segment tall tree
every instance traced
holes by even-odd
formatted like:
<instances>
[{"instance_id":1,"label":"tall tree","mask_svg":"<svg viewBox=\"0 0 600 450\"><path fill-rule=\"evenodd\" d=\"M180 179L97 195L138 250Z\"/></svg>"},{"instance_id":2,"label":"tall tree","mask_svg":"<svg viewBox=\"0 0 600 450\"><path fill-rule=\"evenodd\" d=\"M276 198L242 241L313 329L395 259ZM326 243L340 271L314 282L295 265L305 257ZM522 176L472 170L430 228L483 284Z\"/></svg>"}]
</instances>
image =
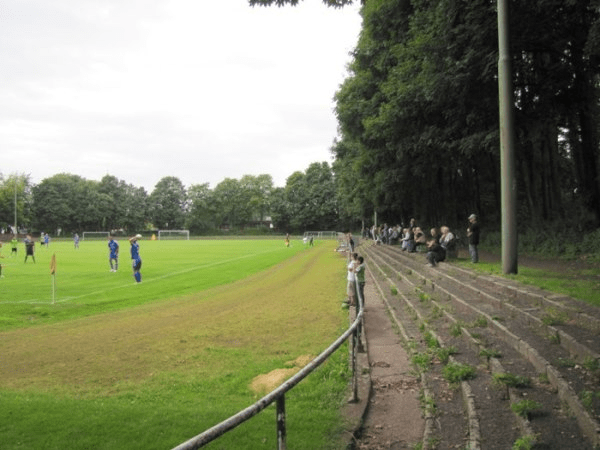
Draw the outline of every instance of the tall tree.
<instances>
[{"instance_id":1,"label":"tall tree","mask_svg":"<svg viewBox=\"0 0 600 450\"><path fill-rule=\"evenodd\" d=\"M137 187L131 184L124 185L123 216L120 221L120 226L131 233L136 231L145 229L147 223L150 219L149 202L149 195L143 187Z\"/></svg>"},{"instance_id":2,"label":"tall tree","mask_svg":"<svg viewBox=\"0 0 600 450\"><path fill-rule=\"evenodd\" d=\"M273 189L270 198L270 211L272 222L275 228L281 231L290 231L291 213L291 207L286 195L286 190L282 187L277 187Z\"/></svg>"},{"instance_id":3,"label":"tall tree","mask_svg":"<svg viewBox=\"0 0 600 450\"><path fill-rule=\"evenodd\" d=\"M363 28L350 68L351 74L336 95L336 110L342 136L333 149L336 158L335 167L346 208L355 197L352 186L359 186L369 194L359 197L359 204L370 202L381 215L405 219L414 214L426 223L457 222L470 211L477 211L486 217L488 223L499 222L499 164L496 14L494 3L486 0L463 2L444 0L438 2L381 0L366 3L362 10ZM598 172L598 90L600 30L598 1L537 0L530 2L514 2L512 15L514 67L518 131L518 181L521 219L528 222L549 221L562 216L571 206L565 199L584 205L597 218L600 180ZM369 210L354 204L357 210Z\"/></svg>"},{"instance_id":4,"label":"tall tree","mask_svg":"<svg viewBox=\"0 0 600 450\"><path fill-rule=\"evenodd\" d=\"M105 230L113 230L123 228L123 222L125 214L124 208L126 203L126 182L114 176L106 175L100 181L98 187L98 192L107 196L108 201L103 210L102 216L102 228Z\"/></svg>"},{"instance_id":5,"label":"tall tree","mask_svg":"<svg viewBox=\"0 0 600 450\"><path fill-rule=\"evenodd\" d=\"M0 172L0 227L8 231L9 227L13 227L15 223L15 207L16 209L16 218L18 227L23 226L27 228L31 223L31 216L32 186L29 175L21 174L11 174L5 178Z\"/></svg>"},{"instance_id":6,"label":"tall tree","mask_svg":"<svg viewBox=\"0 0 600 450\"><path fill-rule=\"evenodd\" d=\"M209 183L191 185L188 190L189 210L186 217L185 228L195 233L202 233L216 228L219 224L216 223L216 208L212 190L209 187Z\"/></svg>"},{"instance_id":7,"label":"tall tree","mask_svg":"<svg viewBox=\"0 0 600 450\"><path fill-rule=\"evenodd\" d=\"M37 229L56 234L60 229L64 233L82 232L86 205L89 199L83 196L85 179L77 175L62 173L45 179L32 189L33 197L33 224Z\"/></svg>"},{"instance_id":8,"label":"tall tree","mask_svg":"<svg viewBox=\"0 0 600 450\"><path fill-rule=\"evenodd\" d=\"M247 175L243 176L240 181L241 187L247 199L249 207L251 208L252 219L263 221L268 212L270 205L270 197L273 190L273 183L272 176L267 174L263 174L257 176Z\"/></svg>"},{"instance_id":9,"label":"tall tree","mask_svg":"<svg viewBox=\"0 0 600 450\"><path fill-rule=\"evenodd\" d=\"M244 190L239 180L231 178L226 178L216 186L213 191L213 197L217 214L217 223L220 225L227 225L232 228L240 227L247 223L252 218L251 209L248 203L249 198L247 191Z\"/></svg>"},{"instance_id":10,"label":"tall tree","mask_svg":"<svg viewBox=\"0 0 600 450\"><path fill-rule=\"evenodd\" d=\"M534 219L551 220L571 215L573 204L583 204L593 215L595 224L600 223L600 191L598 118L600 111L598 107L599 92L597 83L600 72L600 40L598 34L600 16L599 1L539 0L535 2L518 2L514 5L513 26L520 33L514 33L515 81L520 142L522 151L519 161L524 190L524 206ZM574 175L565 177L565 171ZM563 201L565 193L569 200Z\"/></svg>"},{"instance_id":11,"label":"tall tree","mask_svg":"<svg viewBox=\"0 0 600 450\"><path fill-rule=\"evenodd\" d=\"M150 213L155 227L163 229L179 229L183 228L184 222L184 217L187 207L187 194L184 185L177 177L169 176L163 178L157 183L148 200Z\"/></svg>"},{"instance_id":12,"label":"tall tree","mask_svg":"<svg viewBox=\"0 0 600 450\"><path fill-rule=\"evenodd\" d=\"M313 163L307 168L305 173L298 171L289 176L283 191L277 191L277 196L274 200L274 218L276 226L282 230L286 225L290 228L284 231L329 230L335 230L338 223L338 215L335 180L331 168L327 162Z\"/></svg>"}]
</instances>

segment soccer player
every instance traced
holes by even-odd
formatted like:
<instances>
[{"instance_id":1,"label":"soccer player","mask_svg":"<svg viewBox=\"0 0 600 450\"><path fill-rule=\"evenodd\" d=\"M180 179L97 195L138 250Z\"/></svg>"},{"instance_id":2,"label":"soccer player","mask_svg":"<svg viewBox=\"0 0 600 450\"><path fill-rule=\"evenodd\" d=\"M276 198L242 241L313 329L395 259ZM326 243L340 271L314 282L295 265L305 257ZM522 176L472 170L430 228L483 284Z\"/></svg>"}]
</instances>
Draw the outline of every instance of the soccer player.
<instances>
[{"instance_id":1,"label":"soccer player","mask_svg":"<svg viewBox=\"0 0 600 450\"><path fill-rule=\"evenodd\" d=\"M24 263L26 263L29 256L31 256L33 260L34 264L35 263L35 259L34 255L35 249L35 243L30 235L27 235L24 241L25 244L26 254L25 258Z\"/></svg>"},{"instance_id":2,"label":"soccer player","mask_svg":"<svg viewBox=\"0 0 600 450\"><path fill-rule=\"evenodd\" d=\"M129 241L131 245L131 257L132 261L133 275L137 283L140 283L142 278L140 271L142 265L142 261L139 252L139 244L137 241L142 237L139 233L135 236L130 238Z\"/></svg>"},{"instance_id":3,"label":"soccer player","mask_svg":"<svg viewBox=\"0 0 600 450\"><path fill-rule=\"evenodd\" d=\"M44 243L47 248L48 248L49 244L50 237L49 237L48 233L44 233Z\"/></svg>"},{"instance_id":4,"label":"soccer player","mask_svg":"<svg viewBox=\"0 0 600 450\"><path fill-rule=\"evenodd\" d=\"M119 245L112 235L108 237L109 259L109 263L111 268L110 271L113 272L117 272L118 268L118 261Z\"/></svg>"},{"instance_id":5,"label":"soccer player","mask_svg":"<svg viewBox=\"0 0 600 450\"><path fill-rule=\"evenodd\" d=\"M75 249L79 249L79 235L76 233L75 232L74 239L74 247Z\"/></svg>"},{"instance_id":6,"label":"soccer player","mask_svg":"<svg viewBox=\"0 0 600 450\"><path fill-rule=\"evenodd\" d=\"M18 240L16 235L13 235L13 237L11 241L11 257L12 257L14 253L15 258L17 255Z\"/></svg>"}]
</instances>

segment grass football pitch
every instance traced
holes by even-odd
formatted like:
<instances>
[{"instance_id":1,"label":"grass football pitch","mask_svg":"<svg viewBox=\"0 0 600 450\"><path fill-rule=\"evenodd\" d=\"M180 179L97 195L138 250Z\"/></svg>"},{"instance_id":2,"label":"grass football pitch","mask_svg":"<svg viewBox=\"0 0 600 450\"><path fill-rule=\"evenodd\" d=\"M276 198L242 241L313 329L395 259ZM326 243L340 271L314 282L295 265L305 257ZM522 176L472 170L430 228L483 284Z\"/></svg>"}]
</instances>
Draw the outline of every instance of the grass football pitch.
<instances>
[{"instance_id":1,"label":"grass football pitch","mask_svg":"<svg viewBox=\"0 0 600 450\"><path fill-rule=\"evenodd\" d=\"M37 248L35 265L30 259L25 264L23 246L15 259L4 248L3 277L0 281L0 440L2 449L162 449L171 448L253 403L277 384L330 344L347 325L347 316L339 307L344 295L345 266L331 242L323 241L308 249L298 240L287 249L281 240L141 241L142 284L134 283L127 240L121 240L119 271L110 273L106 241L85 241L77 251L71 242L52 242L48 248ZM339 412L348 384L347 353L342 349L306 380L286 395L288 415L288 445L292 448L338 448L343 425ZM205 448L273 448L276 442L274 411L273 406ZM55 278L50 275L50 259L55 253L57 266Z\"/></svg>"},{"instance_id":2,"label":"grass football pitch","mask_svg":"<svg viewBox=\"0 0 600 450\"><path fill-rule=\"evenodd\" d=\"M34 263L30 256L25 263L24 245L19 248L19 252L15 258L4 248L2 288L0 292L0 330L8 328L60 320L123 308L204 290L211 287L228 284L269 267L304 249L301 242L286 249L282 240L261 240L141 241L140 252L143 263L141 272L143 277L142 283L138 285L132 275L129 241L120 240L119 270L115 273L110 272L107 241L83 241L76 250L71 242L54 242L48 248L37 246ZM56 277L50 276L50 264L52 253L56 255Z\"/></svg>"}]
</instances>

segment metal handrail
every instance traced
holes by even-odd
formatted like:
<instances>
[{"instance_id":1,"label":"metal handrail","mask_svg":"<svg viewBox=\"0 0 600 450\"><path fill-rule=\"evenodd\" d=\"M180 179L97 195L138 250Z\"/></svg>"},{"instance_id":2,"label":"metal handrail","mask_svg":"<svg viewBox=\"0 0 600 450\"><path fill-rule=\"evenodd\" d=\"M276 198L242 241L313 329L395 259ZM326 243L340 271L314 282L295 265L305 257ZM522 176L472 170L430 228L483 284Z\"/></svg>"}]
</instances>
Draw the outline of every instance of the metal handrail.
<instances>
[{"instance_id":1,"label":"metal handrail","mask_svg":"<svg viewBox=\"0 0 600 450\"><path fill-rule=\"evenodd\" d=\"M348 329L325 350L292 377L252 405L196 436L177 446L172 450L192 450L197 449L209 443L248 420L277 400L277 418L278 450L286 449L285 438L285 394L316 369L343 344L346 339L353 335L352 356L352 396L351 401L358 402L357 391L356 352L359 345L360 326L363 316L364 304L359 288L357 294L359 309L355 319Z\"/></svg>"}]
</instances>

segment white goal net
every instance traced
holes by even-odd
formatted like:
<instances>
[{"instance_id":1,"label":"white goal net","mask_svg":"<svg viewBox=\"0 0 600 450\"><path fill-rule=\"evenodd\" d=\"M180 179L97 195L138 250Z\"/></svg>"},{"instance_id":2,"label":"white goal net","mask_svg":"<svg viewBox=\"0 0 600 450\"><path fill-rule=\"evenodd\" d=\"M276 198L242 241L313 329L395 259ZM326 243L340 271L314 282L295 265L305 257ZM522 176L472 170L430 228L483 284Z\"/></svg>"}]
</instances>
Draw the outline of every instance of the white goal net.
<instances>
[{"instance_id":1,"label":"white goal net","mask_svg":"<svg viewBox=\"0 0 600 450\"><path fill-rule=\"evenodd\" d=\"M189 240L189 230L158 230L158 240L173 240L178 239Z\"/></svg>"},{"instance_id":2,"label":"white goal net","mask_svg":"<svg viewBox=\"0 0 600 450\"><path fill-rule=\"evenodd\" d=\"M338 233L334 231L305 231L303 235L303 238L313 236L315 240L316 239L334 239L336 238Z\"/></svg>"},{"instance_id":3,"label":"white goal net","mask_svg":"<svg viewBox=\"0 0 600 450\"><path fill-rule=\"evenodd\" d=\"M105 240L110 235L110 231L84 231L82 234L82 240Z\"/></svg>"}]
</instances>

